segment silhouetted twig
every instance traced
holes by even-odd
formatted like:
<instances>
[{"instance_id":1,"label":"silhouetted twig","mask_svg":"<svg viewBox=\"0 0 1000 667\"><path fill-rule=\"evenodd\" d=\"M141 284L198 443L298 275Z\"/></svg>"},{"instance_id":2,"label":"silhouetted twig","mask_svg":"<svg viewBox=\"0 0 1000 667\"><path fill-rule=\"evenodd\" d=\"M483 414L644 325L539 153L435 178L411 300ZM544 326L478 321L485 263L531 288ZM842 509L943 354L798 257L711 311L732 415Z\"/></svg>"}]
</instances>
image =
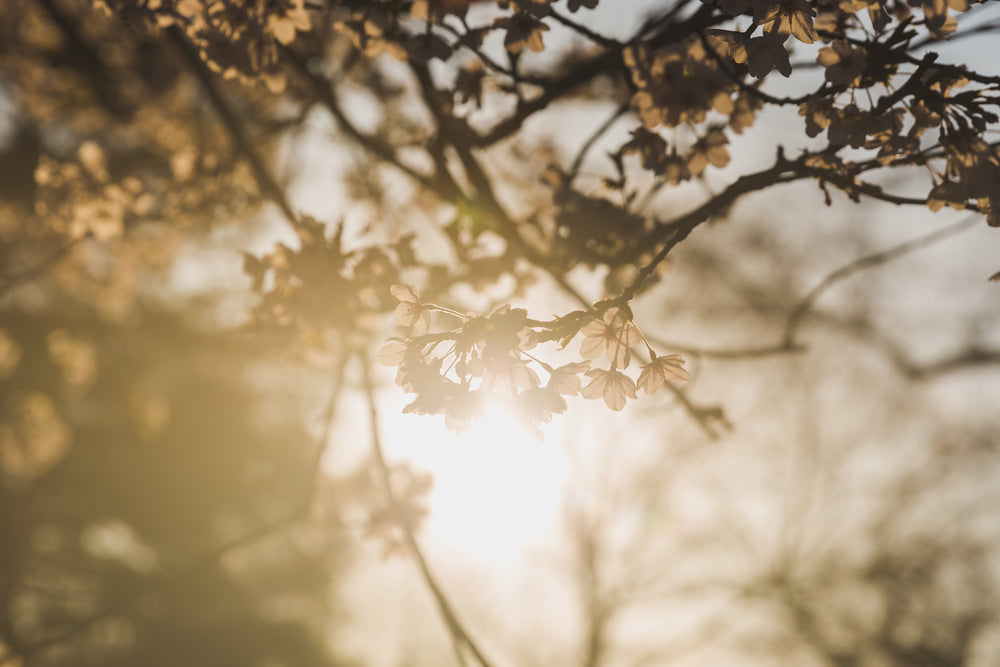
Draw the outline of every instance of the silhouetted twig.
<instances>
[{"instance_id":1,"label":"silhouetted twig","mask_svg":"<svg viewBox=\"0 0 1000 667\"><path fill-rule=\"evenodd\" d=\"M603 47L611 49L621 49L626 45L615 39L604 36L577 22L563 15L553 8L549 8L549 15L559 23Z\"/></svg>"},{"instance_id":2,"label":"silhouetted twig","mask_svg":"<svg viewBox=\"0 0 1000 667\"><path fill-rule=\"evenodd\" d=\"M582 145L573 160L567 174L570 184L578 173L586 156L598 139L608 131L618 119L626 113L630 107L627 103L618 107L614 113L592 133Z\"/></svg>"}]
</instances>

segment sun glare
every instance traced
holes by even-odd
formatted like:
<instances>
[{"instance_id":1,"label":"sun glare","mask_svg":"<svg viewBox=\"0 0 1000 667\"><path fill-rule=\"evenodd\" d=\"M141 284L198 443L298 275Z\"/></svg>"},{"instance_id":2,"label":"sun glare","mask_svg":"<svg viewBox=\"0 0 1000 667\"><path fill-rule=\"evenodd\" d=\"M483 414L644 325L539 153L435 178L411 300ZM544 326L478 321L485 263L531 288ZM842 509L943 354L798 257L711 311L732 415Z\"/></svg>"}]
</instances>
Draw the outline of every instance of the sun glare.
<instances>
[{"instance_id":1,"label":"sun glare","mask_svg":"<svg viewBox=\"0 0 1000 667\"><path fill-rule=\"evenodd\" d=\"M568 471L568 465L553 431L547 432L548 442L539 441L512 416L500 407L493 407L471 428L457 437L443 429L418 434L411 450L413 463L434 474L434 485L429 500L430 514L422 532L431 540L466 553L480 560L499 561L513 559L532 546L546 542L554 530L560 503L562 487Z\"/></svg>"}]
</instances>

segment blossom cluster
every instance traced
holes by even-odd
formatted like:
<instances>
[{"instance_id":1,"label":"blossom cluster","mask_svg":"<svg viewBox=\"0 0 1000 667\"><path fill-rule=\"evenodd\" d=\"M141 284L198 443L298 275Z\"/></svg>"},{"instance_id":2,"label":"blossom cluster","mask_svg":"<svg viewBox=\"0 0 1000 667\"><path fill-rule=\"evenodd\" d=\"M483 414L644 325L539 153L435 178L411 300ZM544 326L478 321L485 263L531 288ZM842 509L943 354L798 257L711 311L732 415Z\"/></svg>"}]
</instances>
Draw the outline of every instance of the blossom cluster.
<instances>
[{"instance_id":1,"label":"blossom cluster","mask_svg":"<svg viewBox=\"0 0 1000 667\"><path fill-rule=\"evenodd\" d=\"M579 318L564 342L581 335L580 353L583 359L554 367L532 352L557 325L562 326L564 318L553 322L532 321L524 309L503 305L487 316L468 315L436 304L423 302L414 286L394 285L391 293L399 300L394 319L405 335L390 337L377 354L380 363L397 369L396 383L406 392L417 395L403 412L422 414L444 414L448 428L458 430L472 423L487 402L504 402L533 429L567 410L566 396L582 395L586 399L601 398L610 409L620 411L639 389L653 395L665 382L678 382L690 379L680 355L657 356L632 319L629 309L611 306ZM642 366L637 381L624 372L631 364L634 348L643 344L651 360ZM457 326L441 332L430 332L431 317L435 312L453 319ZM591 363L604 355L610 368L592 368ZM539 369L548 376L543 384ZM590 380L585 386L583 376Z\"/></svg>"}]
</instances>

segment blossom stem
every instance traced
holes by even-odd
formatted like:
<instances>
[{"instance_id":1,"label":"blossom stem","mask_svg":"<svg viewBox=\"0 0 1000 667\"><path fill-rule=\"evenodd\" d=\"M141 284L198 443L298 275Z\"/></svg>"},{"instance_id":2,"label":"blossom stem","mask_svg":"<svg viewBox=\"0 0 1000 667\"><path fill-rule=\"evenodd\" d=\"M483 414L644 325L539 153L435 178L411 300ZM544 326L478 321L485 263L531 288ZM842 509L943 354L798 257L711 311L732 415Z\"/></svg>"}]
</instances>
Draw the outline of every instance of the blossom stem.
<instances>
[{"instance_id":1,"label":"blossom stem","mask_svg":"<svg viewBox=\"0 0 1000 667\"><path fill-rule=\"evenodd\" d=\"M657 356L655 352L652 348L647 338L638 326L633 323L633 325L640 336L640 338L651 358L651 359L655 359Z\"/></svg>"},{"instance_id":2,"label":"blossom stem","mask_svg":"<svg viewBox=\"0 0 1000 667\"><path fill-rule=\"evenodd\" d=\"M465 319L468 317L466 315L452 309L434 304L428 303L423 305L428 309L447 314L460 319Z\"/></svg>"}]
</instances>

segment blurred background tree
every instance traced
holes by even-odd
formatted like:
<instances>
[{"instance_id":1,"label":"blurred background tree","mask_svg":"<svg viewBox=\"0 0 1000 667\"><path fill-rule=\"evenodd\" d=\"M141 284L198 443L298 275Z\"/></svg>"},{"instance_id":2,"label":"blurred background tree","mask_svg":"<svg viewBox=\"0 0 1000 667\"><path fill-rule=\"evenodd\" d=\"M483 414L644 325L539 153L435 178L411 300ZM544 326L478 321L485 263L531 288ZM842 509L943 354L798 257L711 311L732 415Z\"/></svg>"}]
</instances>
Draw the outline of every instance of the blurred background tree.
<instances>
[{"instance_id":1,"label":"blurred background tree","mask_svg":"<svg viewBox=\"0 0 1000 667\"><path fill-rule=\"evenodd\" d=\"M991 665L998 660L996 483L998 373L995 231L1000 191L1000 72L984 55L1000 27L996 3L883 0L615 1L28 0L0 7L0 576L0 665L101 664L322 665L347 663L616 664ZM570 461L561 526L550 543L552 600L508 600L446 551L418 541L435 483L401 452L421 447L414 415L396 416L405 392L408 412L443 416L449 430L466 431L494 407ZM343 592L362 576L372 540L382 555L409 554L428 593L390 629L400 592L372 586L367 606ZM525 495L524 473L496 470L510 496ZM398 639L398 653L370 652L344 637L354 632L378 648ZM545 619L526 630L512 621L533 606ZM601 400L620 415L587 412L584 399ZM437 611L446 632L428 631L423 611ZM398 368L393 388L374 361Z\"/></svg>"},{"instance_id":2,"label":"blurred background tree","mask_svg":"<svg viewBox=\"0 0 1000 667\"><path fill-rule=\"evenodd\" d=\"M142 312L139 323L126 327L105 323L77 304L65 303L57 310L43 313L5 312L3 326L10 345L16 344L17 366L3 381L4 411L0 440L3 468L3 637L6 662L33 664L165 664L170 663L331 664L321 630L333 617L330 576L344 560L344 545L335 517L327 512L290 532L276 530L305 513L318 460L303 444L309 442L290 397L264 391L251 378L253 350L248 341L229 334L194 331L173 313Z\"/></svg>"}]
</instances>

